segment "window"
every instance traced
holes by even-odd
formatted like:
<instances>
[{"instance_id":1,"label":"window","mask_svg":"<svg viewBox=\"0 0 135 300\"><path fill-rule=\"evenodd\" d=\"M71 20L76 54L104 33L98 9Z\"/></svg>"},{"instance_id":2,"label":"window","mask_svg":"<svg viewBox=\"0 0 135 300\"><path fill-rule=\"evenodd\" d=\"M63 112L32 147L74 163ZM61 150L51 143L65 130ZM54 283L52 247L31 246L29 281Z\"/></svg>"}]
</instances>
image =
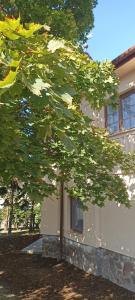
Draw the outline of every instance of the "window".
<instances>
[{"instance_id":1,"label":"window","mask_svg":"<svg viewBox=\"0 0 135 300\"><path fill-rule=\"evenodd\" d=\"M129 96L122 99L122 106L123 122L123 128L127 129L132 128L134 128L135 126L135 93L131 94Z\"/></svg>"},{"instance_id":2,"label":"window","mask_svg":"<svg viewBox=\"0 0 135 300\"><path fill-rule=\"evenodd\" d=\"M106 107L106 115L105 120L106 118L106 126L111 134L119 131L123 129L128 129L135 128L135 91L133 91L131 92L126 94L120 97L120 99L119 104L117 108L114 108L110 105Z\"/></svg>"},{"instance_id":3,"label":"window","mask_svg":"<svg viewBox=\"0 0 135 300\"><path fill-rule=\"evenodd\" d=\"M107 108L107 127L111 134L112 133L118 131L119 127L119 115L118 110L114 108L110 105Z\"/></svg>"},{"instance_id":4,"label":"window","mask_svg":"<svg viewBox=\"0 0 135 300\"><path fill-rule=\"evenodd\" d=\"M83 231L83 211L81 201L78 199L72 198L71 201L71 229L78 232L82 233Z\"/></svg>"}]
</instances>

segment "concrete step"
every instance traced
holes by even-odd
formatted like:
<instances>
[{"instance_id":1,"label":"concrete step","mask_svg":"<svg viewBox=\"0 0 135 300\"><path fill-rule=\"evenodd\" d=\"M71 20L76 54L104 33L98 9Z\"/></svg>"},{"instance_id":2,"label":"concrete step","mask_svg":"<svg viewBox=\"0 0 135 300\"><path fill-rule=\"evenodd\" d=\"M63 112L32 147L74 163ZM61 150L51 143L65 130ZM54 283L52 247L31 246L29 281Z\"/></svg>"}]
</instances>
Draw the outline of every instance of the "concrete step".
<instances>
[{"instance_id":1,"label":"concrete step","mask_svg":"<svg viewBox=\"0 0 135 300\"><path fill-rule=\"evenodd\" d=\"M22 253L35 254L42 254L42 242L43 238L41 238L36 241L32 243L26 247L21 250Z\"/></svg>"}]
</instances>

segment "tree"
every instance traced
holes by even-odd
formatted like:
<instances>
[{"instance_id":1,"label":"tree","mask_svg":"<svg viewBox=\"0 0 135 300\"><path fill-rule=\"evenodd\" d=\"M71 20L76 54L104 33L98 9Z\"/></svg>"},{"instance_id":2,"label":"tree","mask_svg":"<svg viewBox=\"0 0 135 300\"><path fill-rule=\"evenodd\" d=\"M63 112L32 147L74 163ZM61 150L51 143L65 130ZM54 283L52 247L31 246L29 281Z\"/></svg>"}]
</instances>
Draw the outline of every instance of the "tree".
<instances>
[{"instance_id":1,"label":"tree","mask_svg":"<svg viewBox=\"0 0 135 300\"><path fill-rule=\"evenodd\" d=\"M14 208L17 200L20 199L20 196L22 192L22 190L19 185L18 179L16 178L12 178L12 180L10 184L11 185L7 187L3 186L0 187L0 194L3 198L4 202L4 207L8 207L8 234L11 234L12 230L13 221L14 217Z\"/></svg>"},{"instance_id":2,"label":"tree","mask_svg":"<svg viewBox=\"0 0 135 300\"><path fill-rule=\"evenodd\" d=\"M67 1L61 0L36 0L38 1L31 0L27 1L17 0L0 0L0 6L2 11L9 15L13 15L16 17L20 15L23 22L32 22L44 24L48 24L51 28L51 32L54 36L63 37L68 40L77 41L84 43L87 41L87 36L90 31L93 27L94 21L93 10L97 4L97 0L65 0Z\"/></svg>"},{"instance_id":3,"label":"tree","mask_svg":"<svg viewBox=\"0 0 135 300\"><path fill-rule=\"evenodd\" d=\"M1 42L0 50L1 68L0 95L1 101L0 112L1 118L5 120L0 128L1 142L0 158L1 182L10 182L14 176L24 183L24 189L27 193L30 199L37 202L45 196L57 191L57 182L67 183L65 187L69 193L76 196L78 195L83 202L85 208L88 201L99 206L103 206L106 200L119 202L128 206L129 202L127 191L123 179L114 174L114 167L118 167L125 172L131 171L134 166L132 158L123 152L119 144L110 140L104 131L95 127L92 123L91 119L83 115L80 106L83 97L85 98L93 109L100 109L107 103L116 102L117 90L117 85L118 81L114 73L112 64L109 62L100 63L91 61L88 56L78 50L79 48L61 39L57 39L48 33L48 27L44 27L44 31L40 35L35 33L43 27L41 25L33 24L22 25L19 19L7 19L0 22Z\"/></svg>"},{"instance_id":4,"label":"tree","mask_svg":"<svg viewBox=\"0 0 135 300\"><path fill-rule=\"evenodd\" d=\"M40 216L40 203L35 203L32 198L31 200L28 196L28 195L23 188L23 184L19 182L17 178L12 178L12 180L9 186L1 186L0 188L0 192L1 200L3 200L3 204L0 205L4 208L1 209L0 222L4 221L5 219L6 223L6 228L8 232L9 236L12 233L13 225L15 229L19 229L19 227L27 229L31 232L35 230L33 229L39 228Z\"/></svg>"}]
</instances>

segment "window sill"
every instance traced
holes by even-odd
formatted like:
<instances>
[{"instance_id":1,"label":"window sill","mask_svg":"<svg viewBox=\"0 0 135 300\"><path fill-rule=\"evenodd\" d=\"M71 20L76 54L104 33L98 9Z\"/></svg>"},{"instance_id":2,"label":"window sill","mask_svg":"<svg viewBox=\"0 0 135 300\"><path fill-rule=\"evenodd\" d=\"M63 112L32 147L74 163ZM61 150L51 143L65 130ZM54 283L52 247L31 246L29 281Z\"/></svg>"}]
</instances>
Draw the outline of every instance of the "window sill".
<instances>
[{"instance_id":1,"label":"window sill","mask_svg":"<svg viewBox=\"0 0 135 300\"><path fill-rule=\"evenodd\" d=\"M67 233L70 234L76 234L82 236L83 235L83 231L80 231L76 229L69 229L71 230Z\"/></svg>"},{"instance_id":2,"label":"window sill","mask_svg":"<svg viewBox=\"0 0 135 300\"><path fill-rule=\"evenodd\" d=\"M134 133L135 132L135 128L130 128L132 129L123 129L120 131L110 134L109 135L110 138L113 137L117 136L115 137L120 136L121 136L125 134L132 133Z\"/></svg>"}]
</instances>

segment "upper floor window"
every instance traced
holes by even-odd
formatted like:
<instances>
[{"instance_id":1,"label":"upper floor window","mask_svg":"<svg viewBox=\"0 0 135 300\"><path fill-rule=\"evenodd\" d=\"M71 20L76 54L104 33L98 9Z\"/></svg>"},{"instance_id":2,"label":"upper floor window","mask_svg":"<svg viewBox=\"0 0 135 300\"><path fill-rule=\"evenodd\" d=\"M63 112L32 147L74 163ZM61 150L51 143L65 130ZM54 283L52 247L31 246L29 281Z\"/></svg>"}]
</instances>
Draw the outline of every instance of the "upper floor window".
<instances>
[{"instance_id":1,"label":"upper floor window","mask_svg":"<svg viewBox=\"0 0 135 300\"><path fill-rule=\"evenodd\" d=\"M71 229L80 233L84 232L83 231L83 211L81 201L77 198L72 198L71 201Z\"/></svg>"},{"instance_id":2,"label":"upper floor window","mask_svg":"<svg viewBox=\"0 0 135 300\"><path fill-rule=\"evenodd\" d=\"M119 127L119 116L118 109L113 108L110 104L107 108L107 127L111 134L112 133L118 131Z\"/></svg>"},{"instance_id":3,"label":"upper floor window","mask_svg":"<svg viewBox=\"0 0 135 300\"><path fill-rule=\"evenodd\" d=\"M133 91L120 97L120 99L119 104L117 108L114 108L110 105L106 107L106 126L111 134L119 131L123 129L130 129L135 127L135 91Z\"/></svg>"}]
</instances>

